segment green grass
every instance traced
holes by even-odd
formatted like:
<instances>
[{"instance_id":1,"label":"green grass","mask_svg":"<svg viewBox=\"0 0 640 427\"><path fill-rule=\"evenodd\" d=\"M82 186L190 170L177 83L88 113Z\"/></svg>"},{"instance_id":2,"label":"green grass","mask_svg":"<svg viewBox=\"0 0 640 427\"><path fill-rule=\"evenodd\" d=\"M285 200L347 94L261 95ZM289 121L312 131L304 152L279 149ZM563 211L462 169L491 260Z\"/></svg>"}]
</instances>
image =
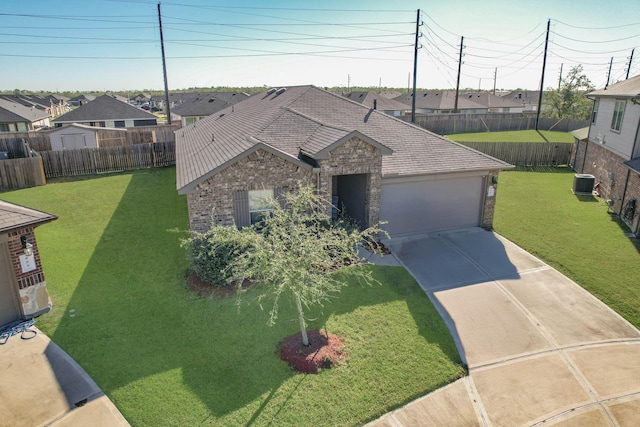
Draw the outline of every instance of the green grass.
<instances>
[{"instance_id":1,"label":"green grass","mask_svg":"<svg viewBox=\"0 0 640 427\"><path fill-rule=\"evenodd\" d=\"M626 237L627 227L614 216L607 213L607 207L604 202L592 197L576 196L571 192L574 172L567 169L556 169L551 172L536 172L514 171L501 173L494 223L495 230L561 271L604 302L636 326L640 327L640 250L639 240Z\"/></svg>"},{"instance_id":2,"label":"green grass","mask_svg":"<svg viewBox=\"0 0 640 427\"><path fill-rule=\"evenodd\" d=\"M574 137L570 134L565 132L545 131L538 132L534 130L523 130L521 131L487 132L475 133L454 134L448 135L445 137L458 142L552 142L557 143L563 142L574 143Z\"/></svg>"},{"instance_id":3,"label":"green grass","mask_svg":"<svg viewBox=\"0 0 640 427\"><path fill-rule=\"evenodd\" d=\"M179 244L187 228L186 200L175 191L175 168L167 168L78 180L52 181L45 186L4 193L1 198L58 215L59 220L39 227L36 232L48 286L54 305L53 311L38 319L36 324L75 359L88 372L134 426L246 425L311 426L360 425L464 375L456 348L444 324L422 290L403 268L370 267L382 285L346 287L334 301L311 313L311 328L323 328L343 338L350 358L345 365L314 375L297 374L276 357L276 342L298 330L295 312L283 305L277 326L267 327L268 312L252 302L257 294L250 291L239 307L234 296L219 300L197 297L188 290L184 279L187 267L184 251Z\"/></svg>"}]
</instances>

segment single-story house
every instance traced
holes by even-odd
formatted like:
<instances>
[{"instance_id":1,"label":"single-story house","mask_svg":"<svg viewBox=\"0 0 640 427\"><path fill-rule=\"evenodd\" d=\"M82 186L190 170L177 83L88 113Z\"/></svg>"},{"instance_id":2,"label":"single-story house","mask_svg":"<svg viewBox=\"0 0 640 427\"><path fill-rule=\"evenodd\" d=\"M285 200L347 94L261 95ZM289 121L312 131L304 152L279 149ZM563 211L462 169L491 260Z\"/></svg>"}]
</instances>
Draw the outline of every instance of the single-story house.
<instances>
[{"instance_id":1,"label":"single-story house","mask_svg":"<svg viewBox=\"0 0 640 427\"><path fill-rule=\"evenodd\" d=\"M591 122L587 136L575 134L573 166L576 171L582 174L589 174L595 176L595 190L603 199L608 200L610 209L617 213L636 236L640 236L640 75L592 92L586 96L594 100Z\"/></svg>"},{"instance_id":2,"label":"single-story house","mask_svg":"<svg viewBox=\"0 0 640 427\"><path fill-rule=\"evenodd\" d=\"M102 146L120 146L127 145L127 129L118 128L94 127L76 123L61 127L57 127L49 132L49 137L52 151L58 151L68 149L93 148L98 148Z\"/></svg>"},{"instance_id":3,"label":"single-story house","mask_svg":"<svg viewBox=\"0 0 640 427\"><path fill-rule=\"evenodd\" d=\"M346 92L341 95L351 100L362 104L370 108L378 110L395 117L402 117L411 111L411 107L401 102L387 98L380 93L372 92Z\"/></svg>"},{"instance_id":4,"label":"single-story house","mask_svg":"<svg viewBox=\"0 0 640 427\"><path fill-rule=\"evenodd\" d=\"M21 319L30 319L50 310L51 302L48 294L39 251L35 236L35 227L57 219L54 215L28 208L0 200L0 327Z\"/></svg>"},{"instance_id":5,"label":"single-story house","mask_svg":"<svg viewBox=\"0 0 640 427\"><path fill-rule=\"evenodd\" d=\"M3 98L0 98L0 132L25 132L38 129L49 126L50 122L50 114L47 110L34 107L29 107L25 106L20 103Z\"/></svg>"},{"instance_id":6,"label":"single-story house","mask_svg":"<svg viewBox=\"0 0 640 427\"><path fill-rule=\"evenodd\" d=\"M539 90L528 90L515 90L507 93L501 96L503 98L511 101L521 106L522 112L526 112L533 113L537 112L540 92Z\"/></svg>"},{"instance_id":7,"label":"single-story house","mask_svg":"<svg viewBox=\"0 0 640 427\"><path fill-rule=\"evenodd\" d=\"M507 100L488 92L477 92L475 93L462 93L458 95L457 109L458 113L467 114L508 113L518 113L522 112L522 107L516 103ZM456 106L456 96L455 91L434 91L416 91L416 114L426 115L429 114L449 114L454 113ZM399 96L393 99L409 106L413 104L413 98L412 93L408 93Z\"/></svg>"},{"instance_id":8,"label":"single-story house","mask_svg":"<svg viewBox=\"0 0 640 427\"><path fill-rule=\"evenodd\" d=\"M60 127L68 124L77 123L97 127L108 127L119 128L143 126L153 126L157 125L157 117L146 111L119 100L110 95L102 95L87 103L53 120L56 127Z\"/></svg>"},{"instance_id":9,"label":"single-story house","mask_svg":"<svg viewBox=\"0 0 640 427\"><path fill-rule=\"evenodd\" d=\"M176 131L177 192L187 195L190 228L203 233L213 224L243 227L258 220L263 215L261 200L266 196L277 197L283 192L292 190L301 183L311 185L363 227L386 221L384 227L393 237L475 226L492 227L497 178L500 170L510 168L509 164L439 136L412 124L313 86L301 86L268 90L188 126Z\"/></svg>"},{"instance_id":10,"label":"single-story house","mask_svg":"<svg viewBox=\"0 0 640 427\"><path fill-rule=\"evenodd\" d=\"M217 92L213 93L195 94L195 96L184 96L184 98L180 98L177 104L171 107L172 122L179 120L181 121L182 126L187 126L208 116L248 98L248 94L240 92Z\"/></svg>"},{"instance_id":11,"label":"single-story house","mask_svg":"<svg viewBox=\"0 0 640 427\"><path fill-rule=\"evenodd\" d=\"M75 107L87 104L88 102L92 101L96 98L94 95L86 94L81 94L71 98L67 101L70 106L74 106Z\"/></svg>"}]
</instances>

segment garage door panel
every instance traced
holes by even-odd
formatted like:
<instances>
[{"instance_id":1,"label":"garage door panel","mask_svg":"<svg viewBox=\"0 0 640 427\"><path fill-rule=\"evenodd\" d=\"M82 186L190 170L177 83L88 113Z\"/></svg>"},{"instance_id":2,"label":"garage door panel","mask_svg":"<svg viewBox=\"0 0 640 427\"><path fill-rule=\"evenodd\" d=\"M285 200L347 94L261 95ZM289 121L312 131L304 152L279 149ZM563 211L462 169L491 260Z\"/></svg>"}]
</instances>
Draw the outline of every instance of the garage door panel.
<instances>
[{"instance_id":1,"label":"garage door panel","mask_svg":"<svg viewBox=\"0 0 640 427\"><path fill-rule=\"evenodd\" d=\"M392 236L430 232L449 229L475 226L479 225L483 188L483 178L478 176L404 182L400 181L383 181L381 201L381 220L389 223L383 226Z\"/></svg>"}]
</instances>

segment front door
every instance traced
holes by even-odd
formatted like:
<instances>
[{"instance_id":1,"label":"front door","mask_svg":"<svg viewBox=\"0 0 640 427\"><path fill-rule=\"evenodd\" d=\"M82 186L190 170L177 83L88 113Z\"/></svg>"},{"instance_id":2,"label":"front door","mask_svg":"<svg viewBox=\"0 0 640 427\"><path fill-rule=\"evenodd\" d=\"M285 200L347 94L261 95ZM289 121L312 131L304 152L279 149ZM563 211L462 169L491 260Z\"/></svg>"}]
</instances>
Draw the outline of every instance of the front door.
<instances>
[{"instance_id":1,"label":"front door","mask_svg":"<svg viewBox=\"0 0 640 427\"><path fill-rule=\"evenodd\" d=\"M13 275L10 269L8 243L0 241L0 327L19 319L21 315L18 303Z\"/></svg>"}]
</instances>

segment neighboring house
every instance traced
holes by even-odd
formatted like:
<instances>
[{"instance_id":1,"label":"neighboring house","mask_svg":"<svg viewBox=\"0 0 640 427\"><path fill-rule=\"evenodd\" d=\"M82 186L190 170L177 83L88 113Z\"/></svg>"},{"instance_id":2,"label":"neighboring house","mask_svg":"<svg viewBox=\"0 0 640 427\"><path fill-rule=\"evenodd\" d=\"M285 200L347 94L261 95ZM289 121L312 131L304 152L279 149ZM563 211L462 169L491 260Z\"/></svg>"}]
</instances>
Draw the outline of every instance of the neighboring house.
<instances>
[{"instance_id":1,"label":"neighboring house","mask_svg":"<svg viewBox=\"0 0 640 427\"><path fill-rule=\"evenodd\" d=\"M465 99L480 105L487 110L487 113L521 113L525 110L522 105L510 100L493 94L489 92L474 92L470 93L465 93L460 95L460 99Z\"/></svg>"},{"instance_id":2,"label":"neighboring house","mask_svg":"<svg viewBox=\"0 0 640 427\"><path fill-rule=\"evenodd\" d=\"M190 97L186 96L179 101L181 102L171 107L172 122L180 120L183 127L191 124L208 116L248 98L249 94L234 92L218 92L214 93L197 94L197 96Z\"/></svg>"},{"instance_id":3,"label":"neighboring house","mask_svg":"<svg viewBox=\"0 0 640 427\"><path fill-rule=\"evenodd\" d=\"M0 132L25 132L42 128L50 125L50 114L48 111L34 107L28 107L16 102L0 98Z\"/></svg>"},{"instance_id":4,"label":"neighboring house","mask_svg":"<svg viewBox=\"0 0 640 427\"><path fill-rule=\"evenodd\" d=\"M75 123L61 127L58 127L48 133L52 151L58 151L68 149L93 148L98 148L102 146L120 146L127 145L127 130L120 128L95 127Z\"/></svg>"},{"instance_id":5,"label":"neighboring house","mask_svg":"<svg viewBox=\"0 0 640 427\"><path fill-rule=\"evenodd\" d=\"M13 94L9 95L0 95L0 98L14 102L30 108L33 107L48 112L51 117L63 114L67 111L66 104L67 97L52 95L51 94L43 97L38 95Z\"/></svg>"},{"instance_id":6,"label":"neighboring house","mask_svg":"<svg viewBox=\"0 0 640 427\"><path fill-rule=\"evenodd\" d=\"M518 104L504 100L500 97L488 92L478 92L476 93L467 93L459 94L457 106L458 113L465 114L510 113L523 112ZM454 91L420 91L416 93L416 114L426 115L435 114L450 114L454 113L456 106L455 104L456 98ZM412 107L412 93L401 95L393 99Z\"/></svg>"},{"instance_id":7,"label":"neighboring house","mask_svg":"<svg viewBox=\"0 0 640 427\"><path fill-rule=\"evenodd\" d=\"M515 90L501 96L502 98L510 101L517 104L522 108L522 112L527 113L536 113L538 108L539 96L540 91L530 90Z\"/></svg>"},{"instance_id":8,"label":"neighboring house","mask_svg":"<svg viewBox=\"0 0 640 427\"><path fill-rule=\"evenodd\" d=\"M609 201L610 209L614 210L629 226L636 235L640 235L640 75L587 94L594 102L590 128L586 139L581 140L576 137L574 168L578 172L595 176L597 194Z\"/></svg>"},{"instance_id":9,"label":"neighboring house","mask_svg":"<svg viewBox=\"0 0 640 427\"><path fill-rule=\"evenodd\" d=\"M346 98L364 105L372 109L378 110L395 117L400 117L405 116L407 112L411 110L411 107L403 103L386 97L376 92L350 92L341 94Z\"/></svg>"},{"instance_id":10,"label":"neighboring house","mask_svg":"<svg viewBox=\"0 0 640 427\"><path fill-rule=\"evenodd\" d=\"M92 95L86 94L82 94L71 98L67 101L69 105L76 107L84 105L91 101L93 101L96 97Z\"/></svg>"},{"instance_id":11,"label":"neighboring house","mask_svg":"<svg viewBox=\"0 0 640 427\"><path fill-rule=\"evenodd\" d=\"M186 194L191 230L204 232L213 224L242 227L258 220L265 213L261 200L266 196L279 197L282 193L294 189L301 183L311 185L363 227L387 221L383 228L393 236L407 235L473 226L491 227L495 202L495 185L499 171L510 165L403 121L313 86L303 86L265 91L176 132L177 189L180 194Z\"/></svg>"},{"instance_id":12,"label":"neighboring house","mask_svg":"<svg viewBox=\"0 0 640 427\"><path fill-rule=\"evenodd\" d=\"M22 319L30 319L50 310L51 303L47 290L39 252L35 236L35 228L40 225L55 220L56 216L0 200L0 327Z\"/></svg>"},{"instance_id":13,"label":"neighboring house","mask_svg":"<svg viewBox=\"0 0 640 427\"><path fill-rule=\"evenodd\" d=\"M143 126L153 126L157 125L157 117L150 113L127 103L119 100L109 95L103 95L96 98L92 101L77 108L53 120L56 127L74 123L85 124L89 126L100 127L110 127L119 128Z\"/></svg>"}]
</instances>

